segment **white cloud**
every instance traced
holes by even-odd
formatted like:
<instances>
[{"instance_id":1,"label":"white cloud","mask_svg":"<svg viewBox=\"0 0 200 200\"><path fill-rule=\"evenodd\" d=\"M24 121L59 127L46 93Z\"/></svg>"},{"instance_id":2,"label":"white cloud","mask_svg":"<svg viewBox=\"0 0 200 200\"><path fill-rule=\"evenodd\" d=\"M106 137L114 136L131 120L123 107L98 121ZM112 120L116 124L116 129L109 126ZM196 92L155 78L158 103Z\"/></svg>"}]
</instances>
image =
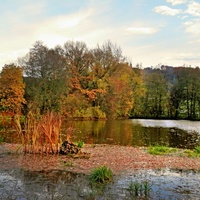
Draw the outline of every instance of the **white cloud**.
<instances>
[{"instance_id":1,"label":"white cloud","mask_svg":"<svg viewBox=\"0 0 200 200\"><path fill-rule=\"evenodd\" d=\"M178 5L183 4L187 2L187 0L167 0L167 2L168 2L175 6L176 5Z\"/></svg>"},{"instance_id":2,"label":"white cloud","mask_svg":"<svg viewBox=\"0 0 200 200\"><path fill-rule=\"evenodd\" d=\"M52 47L58 44L62 44L68 40L79 40L78 36L84 35L86 31L82 28L91 25L91 20L90 20L95 12L93 8L87 8L80 10L73 13L68 13L64 15L59 15L47 18L47 19L36 17L30 23L26 22L26 18L18 15L14 12L7 15L6 19L7 25L5 25L3 29L0 29L0 36L1 40L0 51L0 70L3 65L8 63L13 62L19 57L23 56L28 52L27 48L31 48L35 41L40 40L44 42L48 46ZM31 11L29 8L30 5L26 5L26 8L21 6L20 10L27 10ZM34 13L40 12L32 8L32 10L35 10ZM27 20L30 18L27 16ZM24 49L27 49L25 52Z\"/></svg>"},{"instance_id":3,"label":"white cloud","mask_svg":"<svg viewBox=\"0 0 200 200\"><path fill-rule=\"evenodd\" d=\"M146 14L151 17L150 13L140 10L131 17L129 15L131 10L123 15L118 14L122 12L115 12L113 5L115 0L97 3L97 1L90 0L82 6L77 6L78 3L70 8L70 3L68 2L65 10L59 13L49 13L49 9L55 11L54 6L58 6L57 9L60 8L61 1L58 0L59 3L49 6L48 0L43 0L41 5L35 4L36 5L26 4L27 0L20 0L19 4L16 10L7 9L6 14L2 15L0 20L1 24L0 35L1 40L0 51L0 68L5 64L13 63L17 58L25 55L31 47L35 41L40 40L49 47L53 47L58 44L63 45L67 40L81 41L85 42L89 48L95 47L97 43L101 44L109 39L121 47L124 55L130 57L134 63L142 63L146 66L152 66L159 63L173 65L180 65L186 63L200 63L200 58L194 56L199 56L200 48L197 42L200 42L200 22L198 22L199 17L199 4L194 0L188 0L188 4L187 12L177 9L173 9L166 6L161 6L155 7L154 12L164 15L174 16L178 15L179 19L184 19L184 23L186 34L181 30L180 37L173 39L173 30L178 31L181 29L176 26L183 25L181 20L175 20L181 24L168 23L165 17L161 19L150 18L147 20ZM169 26L170 34L160 35L164 32L157 32L164 26ZM165 0L174 6L187 1L181 0ZM143 17L139 16L134 18L137 13L142 13ZM191 20L191 15L196 16L196 20ZM142 5L142 0L136 0ZM155 32L158 37L154 37ZM189 37L189 43L187 40ZM185 19L188 15L189 17Z\"/></svg>"},{"instance_id":4,"label":"white cloud","mask_svg":"<svg viewBox=\"0 0 200 200\"><path fill-rule=\"evenodd\" d=\"M23 56L26 54L28 50L26 49L22 49L24 50L18 50L6 51L2 53L0 53L0 69L6 64L16 63L18 58Z\"/></svg>"},{"instance_id":5,"label":"white cloud","mask_svg":"<svg viewBox=\"0 0 200 200\"><path fill-rule=\"evenodd\" d=\"M188 18L188 16L186 15L182 16L179 16L179 18L183 20L184 19Z\"/></svg>"},{"instance_id":6,"label":"white cloud","mask_svg":"<svg viewBox=\"0 0 200 200\"><path fill-rule=\"evenodd\" d=\"M198 3L194 1L195 2L191 2L189 5L188 3L188 7L187 10L185 12L194 16L195 16L199 17L200 15L200 3Z\"/></svg>"},{"instance_id":7,"label":"white cloud","mask_svg":"<svg viewBox=\"0 0 200 200\"><path fill-rule=\"evenodd\" d=\"M192 21L188 21L183 24L186 26L186 32L191 33L195 35L199 35L200 37L200 21L198 20L194 20Z\"/></svg>"},{"instance_id":8,"label":"white cloud","mask_svg":"<svg viewBox=\"0 0 200 200\"><path fill-rule=\"evenodd\" d=\"M126 30L130 33L133 34L153 34L157 32L158 30L152 27L130 27Z\"/></svg>"},{"instance_id":9,"label":"white cloud","mask_svg":"<svg viewBox=\"0 0 200 200\"><path fill-rule=\"evenodd\" d=\"M49 19L42 22L41 21L39 25L36 25L35 32L35 38L41 40L48 45L52 46L63 43L64 42L71 39L75 39L77 35L81 33L81 24L85 22L83 21L88 19L87 18L92 15L92 10L86 10L84 11L75 13L67 15L63 15L55 17L49 18Z\"/></svg>"},{"instance_id":10,"label":"white cloud","mask_svg":"<svg viewBox=\"0 0 200 200\"><path fill-rule=\"evenodd\" d=\"M179 9L173 9L167 6L158 6L154 8L154 11L157 13L159 13L163 15L167 15L174 16L180 14L182 11Z\"/></svg>"}]
</instances>

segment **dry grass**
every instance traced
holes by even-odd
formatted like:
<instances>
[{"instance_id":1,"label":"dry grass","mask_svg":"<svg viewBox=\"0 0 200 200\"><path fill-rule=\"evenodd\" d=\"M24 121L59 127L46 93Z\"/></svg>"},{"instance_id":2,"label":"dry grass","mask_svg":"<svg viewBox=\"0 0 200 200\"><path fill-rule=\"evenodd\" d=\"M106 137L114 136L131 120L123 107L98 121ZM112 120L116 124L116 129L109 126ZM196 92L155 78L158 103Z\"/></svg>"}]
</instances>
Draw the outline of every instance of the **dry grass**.
<instances>
[{"instance_id":1,"label":"dry grass","mask_svg":"<svg viewBox=\"0 0 200 200\"><path fill-rule=\"evenodd\" d=\"M25 121L25 127L24 131L21 131L20 134L22 139L23 149L24 153L41 153L54 154L59 152L60 133L62 120L61 121L61 116L52 112L51 112L41 116L36 116L30 113L27 117Z\"/></svg>"}]
</instances>

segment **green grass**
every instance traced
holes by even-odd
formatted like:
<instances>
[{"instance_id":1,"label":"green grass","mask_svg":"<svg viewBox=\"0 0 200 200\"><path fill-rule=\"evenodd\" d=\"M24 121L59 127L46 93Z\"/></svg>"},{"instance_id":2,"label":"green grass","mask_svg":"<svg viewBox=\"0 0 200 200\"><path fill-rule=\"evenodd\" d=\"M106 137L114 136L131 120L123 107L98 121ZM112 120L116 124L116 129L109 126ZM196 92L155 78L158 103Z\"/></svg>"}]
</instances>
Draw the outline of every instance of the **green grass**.
<instances>
[{"instance_id":1,"label":"green grass","mask_svg":"<svg viewBox=\"0 0 200 200\"><path fill-rule=\"evenodd\" d=\"M78 148L82 148L84 145L85 144L84 141L80 140L81 141L75 142L75 144Z\"/></svg>"},{"instance_id":2,"label":"green grass","mask_svg":"<svg viewBox=\"0 0 200 200\"><path fill-rule=\"evenodd\" d=\"M196 146L198 147L195 147L194 152L198 154L200 154L200 146Z\"/></svg>"},{"instance_id":3,"label":"green grass","mask_svg":"<svg viewBox=\"0 0 200 200\"><path fill-rule=\"evenodd\" d=\"M188 149L184 150L184 155L188 156L189 157L200 157L200 146L198 146L193 149L194 150Z\"/></svg>"},{"instance_id":4,"label":"green grass","mask_svg":"<svg viewBox=\"0 0 200 200\"><path fill-rule=\"evenodd\" d=\"M167 146L157 145L156 146L152 146L148 147L148 153L155 155L160 155L169 154L175 152L177 152L177 148L172 148Z\"/></svg>"},{"instance_id":5,"label":"green grass","mask_svg":"<svg viewBox=\"0 0 200 200\"><path fill-rule=\"evenodd\" d=\"M167 146L155 145L156 146L152 146L148 147L147 151L149 154L158 155L164 155L174 153L178 152L177 153L177 155L181 156L194 157L200 157L200 146L195 147L192 151L192 149L187 149L183 150L175 148L172 148Z\"/></svg>"},{"instance_id":6,"label":"green grass","mask_svg":"<svg viewBox=\"0 0 200 200\"><path fill-rule=\"evenodd\" d=\"M133 182L131 181L129 186L127 190L128 190L131 196L131 197L142 196L146 196L148 195L150 190L151 190L151 186L150 185L147 181L140 183L136 181L137 182Z\"/></svg>"},{"instance_id":7,"label":"green grass","mask_svg":"<svg viewBox=\"0 0 200 200\"><path fill-rule=\"evenodd\" d=\"M105 184L112 181L113 177L113 173L112 173L111 169L107 168L109 167L103 166L101 167L99 167L92 170L89 176L89 180L92 185L98 184L97 185Z\"/></svg>"}]
</instances>

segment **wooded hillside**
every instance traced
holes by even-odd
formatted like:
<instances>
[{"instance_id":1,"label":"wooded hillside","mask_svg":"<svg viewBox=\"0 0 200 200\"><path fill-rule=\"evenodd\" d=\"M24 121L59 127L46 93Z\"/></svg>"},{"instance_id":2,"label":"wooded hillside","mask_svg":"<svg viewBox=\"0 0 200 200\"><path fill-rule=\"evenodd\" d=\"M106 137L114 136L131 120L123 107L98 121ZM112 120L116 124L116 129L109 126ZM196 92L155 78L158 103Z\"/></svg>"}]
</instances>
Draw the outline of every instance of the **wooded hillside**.
<instances>
[{"instance_id":1,"label":"wooded hillside","mask_svg":"<svg viewBox=\"0 0 200 200\"><path fill-rule=\"evenodd\" d=\"M35 113L42 114L51 111L58 112L69 118L102 119L109 118L139 117L146 118L161 118L184 119L200 119L200 68L163 66L144 68L134 67L127 61L120 48L110 42L106 42L102 46L98 45L90 50L84 42L78 42L68 41L62 47L60 46L50 49L41 42L36 42L25 57L19 59L17 66L13 64L7 65L2 69L0 80L0 110L26 114L31 111Z\"/></svg>"}]
</instances>

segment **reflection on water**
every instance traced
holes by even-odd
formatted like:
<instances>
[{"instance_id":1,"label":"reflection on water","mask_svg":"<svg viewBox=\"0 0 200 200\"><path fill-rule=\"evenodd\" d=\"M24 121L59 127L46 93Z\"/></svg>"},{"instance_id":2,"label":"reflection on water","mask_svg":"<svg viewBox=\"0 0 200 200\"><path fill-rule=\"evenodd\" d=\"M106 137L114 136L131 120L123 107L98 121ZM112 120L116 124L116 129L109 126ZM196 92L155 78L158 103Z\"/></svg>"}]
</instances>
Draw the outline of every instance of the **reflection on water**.
<instances>
[{"instance_id":1,"label":"reflection on water","mask_svg":"<svg viewBox=\"0 0 200 200\"><path fill-rule=\"evenodd\" d=\"M160 120L142 119L135 119L131 121L135 124L140 124L145 127L157 127L170 128L175 127L179 129L182 129L186 131L190 131L200 133L200 122L198 121L179 120Z\"/></svg>"},{"instance_id":2,"label":"reflection on water","mask_svg":"<svg viewBox=\"0 0 200 200\"><path fill-rule=\"evenodd\" d=\"M200 195L200 189L199 185L200 179L200 173L194 171L172 170L168 169L152 170L145 170L133 171L126 175L115 176L113 182L104 188L101 193L96 193L89 184L87 176L73 173L65 171L37 172L15 169L16 170L0 172L0 199L10 199L31 200L36 199L40 200L49 199L81 199L79 200L88 199L96 199L100 200L107 199L178 199L198 199ZM128 190L130 186L131 182L140 184L147 182L149 186L149 190L148 194L140 193L139 197L131 196Z\"/></svg>"},{"instance_id":3,"label":"reflection on water","mask_svg":"<svg viewBox=\"0 0 200 200\"><path fill-rule=\"evenodd\" d=\"M78 198L78 185L80 180L84 180L85 175L76 174L71 172L63 171L49 171L33 172L25 170L16 169L11 171L5 171L0 173L0 199L18 199L22 200L39 199L39 200L46 199L70 199L73 197Z\"/></svg>"},{"instance_id":4,"label":"reflection on water","mask_svg":"<svg viewBox=\"0 0 200 200\"><path fill-rule=\"evenodd\" d=\"M66 136L67 134L71 136L71 140L75 142L76 141L81 140L85 142L90 144L94 143L99 144L111 144L135 146L146 146L158 144L172 146L170 147L189 148L193 148L196 146L200 145L200 122L196 122L184 120L162 120L130 119L125 120L89 121L64 121L62 129L62 140L66 140ZM19 135L14 135L14 132L3 131L2 133L0 130L0 138L5 137L5 142L19 142L20 140Z\"/></svg>"},{"instance_id":5,"label":"reflection on water","mask_svg":"<svg viewBox=\"0 0 200 200\"><path fill-rule=\"evenodd\" d=\"M137 171L130 175L126 175L121 178L111 187L111 191L112 191L112 187L114 188L118 188L122 198L121 199L123 199L123 197L127 196L127 191L125 190L124 192L120 192L120 189L123 185L125 189L126 188L129 187L131 182L143 183L144 181L149 183L150 187L150 192L149 190L148 198L141 198L142 199L174 199L178 200L189 199L199 199L200 195L200 189L199 185L200 181L200 173L194 171L186 170L160 169L158 170L141 170Z\"/></svg>"},{"instance_id":6,"label":"reflection on water","mask_svg":"<svg viewBox=\"0 0 200 200\"><path fill-rule=\"evenodd\" d=\"M128 145L137 146L146 146L158 144L167 145L172 147L189 148L193 148L198 145L200 145L200 133L199 129L200 125L200 122L182 121L184 120L143 120L136 119L132 120L123 120L101 121L65 121L63 128L63 140L68 132L68 128L70 127L72 131L72 140L76 141L78 140L82 140L86 143L95 143L100 144L104 143L109 144Z\"/></svg>"}]
</instances>

